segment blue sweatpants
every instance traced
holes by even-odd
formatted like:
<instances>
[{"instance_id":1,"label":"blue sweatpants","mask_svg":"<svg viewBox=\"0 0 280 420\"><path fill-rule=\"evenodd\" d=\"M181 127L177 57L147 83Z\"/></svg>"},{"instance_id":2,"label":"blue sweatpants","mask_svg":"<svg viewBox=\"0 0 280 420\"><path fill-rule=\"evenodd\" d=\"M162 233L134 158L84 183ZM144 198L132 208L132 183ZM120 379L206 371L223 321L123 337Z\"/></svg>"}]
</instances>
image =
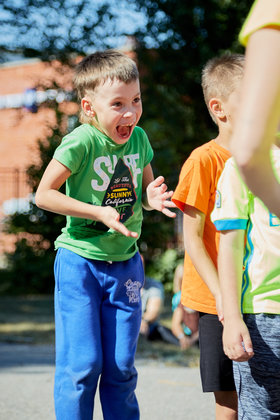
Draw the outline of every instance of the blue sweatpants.
<instances>
[{"instance_id":1,"label":"blue sweatpants","mask_svg":"<svg viewBox=\"0 0 280 420\"><path fill-rule=\"evenodd\" d=\"M139 420L139 410L135 392L137 377L137 372L134 366L134 360L141 320L141 305L140 290L143 285L144 275L141 259L138 253L129 260L121 262L108 262L86 259L68 250L60 248L57 253L55 264L55 312L56 334L56 366L54 395L56 416L57 420L93 420L94 398L99 378L99 390L104 420Z\"/></svg>"}]
</instances>

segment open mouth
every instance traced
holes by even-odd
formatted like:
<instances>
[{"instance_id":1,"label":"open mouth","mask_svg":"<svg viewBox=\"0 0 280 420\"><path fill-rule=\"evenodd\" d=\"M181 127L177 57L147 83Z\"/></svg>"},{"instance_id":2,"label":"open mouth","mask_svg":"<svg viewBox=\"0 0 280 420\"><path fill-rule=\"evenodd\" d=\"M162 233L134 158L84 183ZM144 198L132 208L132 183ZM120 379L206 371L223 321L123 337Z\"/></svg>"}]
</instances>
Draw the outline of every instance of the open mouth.
<instances>
[{"instance_id":1,"label":"open mouth","mask_svg":"<svg viewBox=\"0 0 280 420\"><path fill-rule=\"evenodd\" d=\"M124 139L129 138L132 132L133 124L129 124L131 125L120 125L116 127L119 136Z\"/></svg>"}]
</instances>

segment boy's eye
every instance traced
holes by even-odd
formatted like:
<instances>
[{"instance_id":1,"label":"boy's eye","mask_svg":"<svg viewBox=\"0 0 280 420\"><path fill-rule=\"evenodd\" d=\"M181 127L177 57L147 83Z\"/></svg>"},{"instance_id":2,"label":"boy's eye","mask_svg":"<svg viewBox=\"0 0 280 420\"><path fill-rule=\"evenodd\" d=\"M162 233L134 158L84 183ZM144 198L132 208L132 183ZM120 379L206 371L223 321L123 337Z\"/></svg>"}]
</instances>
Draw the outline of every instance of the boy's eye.
<instances>
[{"instance_id":1,"label":"boy's eye","mask_svg":"<svg viewBox=\"0 0 280 420\"><path fill-rule=\"evenodd\" d=\"M139 103L141 101L141 97L138 97L134 99L134 103Z\"/></svg>"},{"instance_id":2,"label":"boy's eye","mask_svg":"<svg viewBox=\"0 0 280 420\"><path fill-rule=\"evenodd\" d=\"M121 102L116 102L112 104L114 105L112 106L116 107L120 107L122 105Z\"/></svg>"}]
</instances>

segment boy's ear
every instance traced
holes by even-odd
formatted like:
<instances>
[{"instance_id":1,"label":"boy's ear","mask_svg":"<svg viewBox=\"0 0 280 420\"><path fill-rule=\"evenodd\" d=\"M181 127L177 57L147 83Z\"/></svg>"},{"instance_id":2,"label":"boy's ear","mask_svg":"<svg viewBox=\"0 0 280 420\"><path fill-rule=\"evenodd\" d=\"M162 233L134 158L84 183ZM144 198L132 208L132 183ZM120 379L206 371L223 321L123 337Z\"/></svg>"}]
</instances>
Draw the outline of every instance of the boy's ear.
<instances>
[{"instance_id":1,"label":"boy's ear","mask_svg":"<svg viewBox=\"0 0 280 420\"><path fill-rule=\"evenodd\" d=\"M215 98L211 98L209 102L209 108L214 115L216 116L216 118L222 119L225 117L225 113L221 102L219 99Z\"/></svg>"},{"instance_id":2,"label":"boy's ear","mask_svg":"<svg viewBox=\"0 0 280 420\"><path fill-rule=\"evenodd\" d=\"M85 114L90 117L94 117L95 115L95 113L92 107L92 105L90 99L86 97L83 97L81 101L81 106Z\"/></svg>"}]
</instances>

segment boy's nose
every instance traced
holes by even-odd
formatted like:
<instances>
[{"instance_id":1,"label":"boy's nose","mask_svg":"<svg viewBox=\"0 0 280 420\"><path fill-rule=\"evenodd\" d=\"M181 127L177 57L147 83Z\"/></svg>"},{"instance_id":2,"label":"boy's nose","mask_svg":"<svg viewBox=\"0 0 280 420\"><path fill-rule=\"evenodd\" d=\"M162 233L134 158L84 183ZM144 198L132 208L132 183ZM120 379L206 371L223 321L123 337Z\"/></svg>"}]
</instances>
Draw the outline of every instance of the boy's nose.
<instances>
[{"instance_id":1,"label":"boy's nose","mask_svg":"<svg viewBox=\"0 0 280 420\"><path fill-rule=\"evenodd\" d=\"M134 113L130 110L126 110L123 115L123 117L128 118L132 116L133 114Z\"/></svg>"},{"instance_id":2,"label":"boy's nose","mask_svg":"<svg viewBox=\"0 0 280 420\"><path fill-rule=\"evenodd\" d=\"M124 110L123 115L123 116L127 118L128 117L130 117L135 114L135 110L133 106L132 105L128 105L128 104L124 107L123 112Z\"/></svg>"}]
</instances>

